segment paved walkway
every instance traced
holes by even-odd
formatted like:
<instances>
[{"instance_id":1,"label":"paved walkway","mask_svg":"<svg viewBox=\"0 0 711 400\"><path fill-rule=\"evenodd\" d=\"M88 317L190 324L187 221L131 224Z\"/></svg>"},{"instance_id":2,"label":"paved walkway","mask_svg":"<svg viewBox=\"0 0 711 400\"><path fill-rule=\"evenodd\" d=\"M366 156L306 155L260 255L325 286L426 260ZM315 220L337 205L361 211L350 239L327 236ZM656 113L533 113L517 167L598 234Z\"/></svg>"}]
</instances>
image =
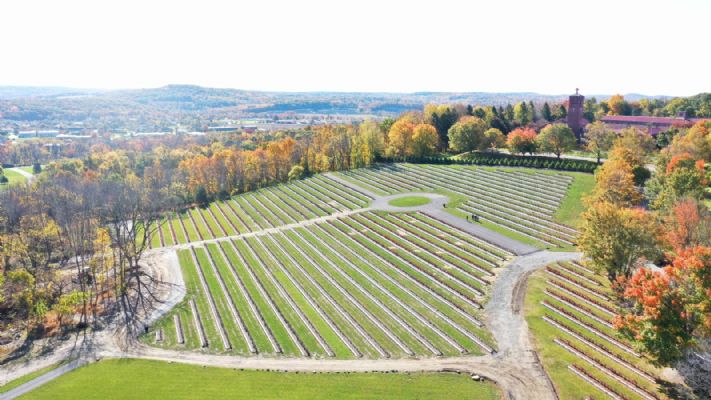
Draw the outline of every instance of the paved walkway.
<instances>
[{"instance_id":1,"label":"paved walkway","mask_svg":"<svg viewBox=\"0 0 711 400\"><path fill-rule=\"evenodd\" d=\"M166 246L158 249L186 249L192 246L198 245L202 245L210 243L217 243L222 241L238 239L273 233L277 233L281 231L288 230L300 227L304 227L318 223L335 220L339 218L371 210L371 208L363 208L359 209L342 211L319 217L270 228L263 229L236 235L219 237L217 238L201 240L170 246Z\"/></svg>"}]
</instances>

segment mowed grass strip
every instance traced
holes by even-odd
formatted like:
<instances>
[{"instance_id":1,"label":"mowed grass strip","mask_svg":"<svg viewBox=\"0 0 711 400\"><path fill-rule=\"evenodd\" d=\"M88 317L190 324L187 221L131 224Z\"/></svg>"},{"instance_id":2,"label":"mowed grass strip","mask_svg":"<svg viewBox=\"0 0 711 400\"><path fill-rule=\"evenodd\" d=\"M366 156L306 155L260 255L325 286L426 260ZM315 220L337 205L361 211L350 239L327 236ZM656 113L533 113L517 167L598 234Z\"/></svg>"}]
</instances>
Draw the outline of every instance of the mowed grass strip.
<instances>
[{"instance_id":1,"label":"mowed grass strip","mask_svg":"<svg viewBox=\"0 0 711 400\"><path fill-rule=\"evenodd\" d=\"M208 250L204 248L195 248L196 256L199 263L220 317L233 351L240 353L248 353L248 347L246 339L239 328L233 316L233 311L227 299L230 295L229 290L225 291L220 283L220 278L224 284L224 278L215 264L214 269L210 260ZM227 288L225 283L225 290Z\"/></svg>"},{"instance_id":2,"label":"mowed grass strip","mask_svg":"<svg viewBox=\"0 0 711 400\"><path fill-rule=\"evenodd\" d=\"M357 320L332 297L325 288L312 278L302 266L307 263L303 256L287 243L280 240L275 236L265 237L264 241L273 252L277 251L279 252L274 254L287 255L287 262L283 264L285 268L305 289L319 304L319 305L334 322L340 331L353 345L362 355L371 358L378 358L380 355L375 347L368 340Z\"/></svg>"},{"instance_id":3,"label":"mowed grass strip","mask_svg":"<svg viewBox=\"0 0 711 400\"><path fill-rule=\"evenodd\" d=\"M362 216L356 215L351 218L345 219L350 223L355 222L362 227L367 227L378 234L389 242L396 248L400 248L403 254L418 261L420 265L424 267L430 275L446 281L450 285L457 288L462 294L466 294L469 298L473 299L484 294L484 288L482 284L478 282L454 268L438 260L429 250L421 248L407 241L398 235L380 226L370 223Z\"/></svg>"},{"instance_id":4,"label":"mowed grass strip","mask_svg":"<svg viewBox=\"0 0 711 400\"><path fill-rule=\"evenodd\" d=\"M394 310L400 317L407 321L436 347L445 354L458 354L457 349L432 328L432 325L451 338L454 331L450 331L448 324L441 324L439 316L423 305L420 298L408 291L405 286L394 279L387 279L387 275L379 270L387 268L377 260L367 256L364 252L357 253L356 245L352 239L338 241L318 224L308 228L313 238L309 239L313 242L319 241L332 248L331 252L348 260L347 267L343 269L350 277L358 282L381 300L385 305L394 301L384 292L387 292L410 308L406 311L400 303ZM415 313L427 323L421 321L412 313ZM366 262L364 257L370 258L371 262Z\"/></svg>"},{"instance_id":5,"label":"mowed grass strip","mask_svg":"<svg viewBox=\"0 0 711 400\"><path fill-rule=\"evenodd\" d=\"M412 259L407 252L399 251L388 242L377 236L374 232L355 225L349 225L346 219L333 221L332 225L345 234L353 237L381 256L392 262L395 261L394 265L398 266L400 270L434 292L443 297L456 306L471 315L476 315L477 308L472 305L470 301L465 301L455 289L446 290L448 286L427 272L427 269L422 265L420 261Z\"/></svg>"},{"instance_id":6,"label":"mowed grass strip","mask_svg":"<svg viewBox=\"0 0 711 400\"><path fill-rule=\"evenodd\" d=\"M190 218L189 210L180 213L179 215L180 221L179 221L184 229L187 236L187 242L192 242L201 240L191 218Z\"/></svg>"},{"instance_id":7,"label":"mowed grass strip","mask_svg":"<svg viewBox=\"0 0 711 400\"><path fill-rule=\"evenodd\" d=\"M274 337L281 347L284 354L293 356L300 355L299 350L287 331L287 329L282 323L274 310L270 304L270 300L263 294L265 294L260 286L261 282L256 275L252 276L248 270L247 276L242 275L247 287ZM258 265L259 261L251 250L247 246L245 242L241 240L233 241L236 248L242 255L247 263L247 268L251 268L251 265Z\"/></svg>"},{"instance_id":8,"label":"mowed grass strip","mask_svg":"<svg viewBox=\"0 0 711 400\"><path fill-rule=\"evenodd\" d=\"M257 349L258 353L274 353L274 350L268 337L268 333L262 328L259 319L262 318L258 306L253 310L250 304L250 300L254 302L249 291L246 287L245 278L247 274L246 267L237 254L235 248L230 242L219 242L220 248L208 246L220 254L218 266L229 273L228 286L233 293L238 310L243 317L245 325L253 340ZM227 256L227 260L222 256Z\"/></svg>"},{"instance_id":9,"label":"mowed grass strip","mask_svg":"<svg viewBox=\"0 0 711 400\"><path fill-rule=\"evenodd\" d=\"M282 311L285 317L300 339L311 356L319 355L323 356L327 355L326 350L321 346L316 337L311 331L307 325L309 321L308 317L304 314L300 307L279 283L271 272L275 267L275 259L270 255L256 238L249 238L247 239L252 249L261 262L257 265L253 266L252 270L258 278L262 281L266 291L270 293L277 305ZM292 303L296 306L296 310L292 307ZM302 318L299 313L304 316L305 322Z\"/></svg>"},{"instance_id":10,"label":"mowed grass strip","mask_svg":"<svg viewBox=\"0 0 711 400\"><path fill-rule=\"evenodd\" d=\"M374 314L385 328L415 354L432 354L416 337L415 334L420 333L412 326L418 326L417 321L399 305L366 280L362 280L360 276L352 276L347 272L351 267L342 254L336 253L331 247L327 246L309 231L302 228L294 231L298 234L301 243L305 243L305 247L310 247L317 250L326 262L320 264L322 270L355 298L370 312ZM412 329L414 332L409 331L408 328Z\"/></svg>"},{"instance_id":11,"label":"mowed grass strip","mask_svg":"<svg viewBox=\"0 0 711 400\"><path fill-rule=\"evenodd\" d=\"M419 373L397 374L375 373L323 373L319 374L254 371L238 371L234 369L209 367L145 360L119 359L100 361L73 371L25 395L22 399L134 399L138 398L153 399L161 398L176 400L249 399L282 400L357 399L361 400L378 399L404 400L416 399L441 400L448 399L499 400L502 393L492 382L475 382L466 374L444 373Z\"/></svg>"},{"instance_id":12,"label":"mowed grass strip","mask_svg":"<svg viewBox=\"0 0 711 400\"><path fill-rule=\"evenodd\" d=\"M352 358L355 356L339 335L344 335L335 321L338 319L338 315L329 314L326 312L327 306L326 304L321 305L318 297L311 294L309 288L292 276L285 266L291 262L285 255L274 246L270 239L263 240L259 237L255 238L264 249L265 253L269 253L276 261L270 271L279 283L299 306L309 319L321 336L331 348L337 358Z\"/></svg>"},{"instance_id":13,"label":"mowed grass strip","mask_svg":"<svg viewBox=\"0 0 711 400\"><path fill-rule=\"evenodd\" d=\"M171 246L176 244L171 231L171 220L172 219L168 218L161 221L161 226L160 228L162 232L164 244L166 246Z\"/></svg>"},{"instance_id":14,"label":"mowed grass strip","mask_svg":"<svg viewBox=\"0 0 711 400\"><path fill-rule=\"evenodd\" d=\"M218 202L216 201L211 203L205 210L209 212L213 220L215 221L219 228L221 233L220 237L229 236L234 236L240 233L233 227L231 222L224 213L218 206Z\"/></svg>"},{"instance_id":15,"label":"mowed grass strip","mask_svg":"<svg viewBox=\"0 0 711 400\"><path fill-rule=\"evenodd\" d=\"M207 294L203 292L198 274L197 267L194 262L190 250L179 250L178 254L187 290L186 297L186 302L191 299L194 299L199 315L208 343L208 349L212 352L219 352L224 351L221 339L216 326L216 321L214 321L207 298ZM194 318L191 314L191 319L182 321L186 324L193 324ZM198 327L195 327L197 333Z\"/></svg>"},{"instance_id":16,"label":"mowed grass strip","mask_svg":"<svg viewBox=\"0 0 711 400\"><path fill-rule=\"evenodd\" d=\"M396 265L402 261L381 248L381 251L368 246L367 241L362 242L357 239L350 238L341 231L329 224L320 224L318 232L326 233L324 239L330 243L350 243L356 246L354 250L358 254L362 254L370 262L362 262L363 270L374 276L381 278L380 282L386 285L405 288L410 293L435 309L449 320L454 321L463 329L481 338L483 330L475 323L470 315L431 288L406 273ZM442 318L417 301L408 301L409 304L418 304L422 313L434 324L439 326L452 337L460 343L464 343L466 348L478 351L478 345L459 331L444 322L445 318ZM373 264L375 260L380 261L378 265Z\"/></svg>"},{"instance_id":17,"label":"mowed grass strip","mask_svg":"<svg viewBox=\"0 0 711 400\"><path fill-rule=\"evenodd\" d=\"M379 313L372 314L361 301L349 297L350 292L348 291L326 274L321 273L318 266L324 263L323 256L316 251L303 245L295 232L291 231L285 231L275 236L284 245L290 246L304 261L301 266L311 278L317 282L334 300L354 318L363 329L366 335L370 337L374 345L379 348L380 356L388 356L392 354L398 354L402 351L395 342L385 333L385 329L378 326L377 321L382 322L383 315Z\"/></svg>"}]
</instances>

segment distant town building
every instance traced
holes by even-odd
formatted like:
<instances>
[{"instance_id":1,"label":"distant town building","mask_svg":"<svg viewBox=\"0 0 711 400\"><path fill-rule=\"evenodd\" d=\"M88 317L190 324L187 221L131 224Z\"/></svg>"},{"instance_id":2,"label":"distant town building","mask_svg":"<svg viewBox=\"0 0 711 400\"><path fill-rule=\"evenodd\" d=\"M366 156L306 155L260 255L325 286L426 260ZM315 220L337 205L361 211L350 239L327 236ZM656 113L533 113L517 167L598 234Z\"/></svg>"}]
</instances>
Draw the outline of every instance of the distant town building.
<instances>
[{"instance_id":1,"label":"distant town building","mask_svg":"<svg viewBox=\"0 0 711 400\"><path fill-rule=\"evenodd\" d=\"M207 128L208 132L232 132L236 131L241 128L239 127L241 126L213 126Z\"/></svg>"},{"instance_id":2,"label":"distant town building","mask_svg":"<svg viewBox=\"0 0 711 400\"><path fill-rule=\"evenodd\" d=\"M579 94L579 89L576 88L576 94L569 96L569 100L567 114L567 125L572 129L575 134L577 139L580 140L584 131L585 126L590 122L583 117L583 110L585 97Z\"/></svg>"},{"instance_id":3,"label":"distant town building","mask_svg":"<svg viewBox=\"0 0 711 400\"><path fill-rule=\"evenodd\" d=\"M152 137L163 136L172 134L172 132L135 132L131 134L130 135L130 136L139 137Z\"/></svg>"},{"instance_id":4,"label":"distant town building","mask_svg":"<svg viewBox=\"0 0 711 400\"><path fill-rule=\"evenodd\" d=\"M61 133L57 130L35 130L33 131L20 131L17 136L18 139L23 139L44 138L55 138Z\"/></svg>"},{"instance_id":5,"label":"distant town building","mask_svg":"<svg viewBox=\"0 0 711 400\"><path fill-rule=\"evenodd\" d=\"M70 141L75 140L79 141L92 139L92 135L87 135L67 134L61 134L57 136L57 139Z\"/></svg>"},{"instance_id":6,"label":"distant town building","mask_svg":"<svg viewBox=\"0 0 711 400\"><path fill-rule=\"evenodd\" d=\"M642 130L646 130L650 135L656 135L661 132L668 130L674 127L689 127L700 121L707 120L706 118L687 118L685 113L681 113L676 117L664 117L642 116L619 116L615 115L605 116L600 120L609 128L617 131L631 127L638 128Z\"/></svg>"}]
</instances>

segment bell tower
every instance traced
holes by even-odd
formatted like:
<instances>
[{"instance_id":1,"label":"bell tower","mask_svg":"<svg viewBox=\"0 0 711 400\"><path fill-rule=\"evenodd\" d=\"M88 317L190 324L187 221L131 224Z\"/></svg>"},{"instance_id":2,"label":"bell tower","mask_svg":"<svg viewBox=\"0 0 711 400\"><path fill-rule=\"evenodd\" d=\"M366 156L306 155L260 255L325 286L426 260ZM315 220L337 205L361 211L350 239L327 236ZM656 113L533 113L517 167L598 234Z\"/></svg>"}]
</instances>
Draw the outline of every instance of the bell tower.
<instances>
[{"instance_id":1,"label":"bell tower","mask_svg":"<svg viewBox=\"0 0 711 400\"><path fill-rule=\"evenodd\" d=\"M583 108L585 96L579 94L579 90L577 87L574 95L569 96L569 104L567 112L567 124L574 132L578 140L581 139L584 127Z\"/></svg>"}]
</instances>

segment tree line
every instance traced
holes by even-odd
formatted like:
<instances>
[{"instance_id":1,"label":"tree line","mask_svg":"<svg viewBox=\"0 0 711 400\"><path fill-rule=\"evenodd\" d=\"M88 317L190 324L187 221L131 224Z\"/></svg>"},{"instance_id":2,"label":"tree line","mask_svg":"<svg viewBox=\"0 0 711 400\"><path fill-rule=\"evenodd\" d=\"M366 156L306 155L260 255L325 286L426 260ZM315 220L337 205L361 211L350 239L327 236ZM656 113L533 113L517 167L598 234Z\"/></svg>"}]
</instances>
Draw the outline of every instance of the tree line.
<instances>
[{"instance_id":1,"label":"tree line","mask_svg":"<svg viewBox=\"0 0 711 400\"><path fill-rule=\"evenodd\" d=\"M594 268L607 275L612 283L619 310L615 325L619 332L632 340L659 365L676 367L701 398L711 397L711 383L708 378L711 370L711 212L706 204L711 173L707 165L711 160L711 122L700 122L675 136L669 145L657 153L654 140L646 133L630 130L613 140L608 159L595 173L596 185L587 202L580 229L579 246ZM652 173L645 167L656 156Z\"/></svg>"}]
</instances>

